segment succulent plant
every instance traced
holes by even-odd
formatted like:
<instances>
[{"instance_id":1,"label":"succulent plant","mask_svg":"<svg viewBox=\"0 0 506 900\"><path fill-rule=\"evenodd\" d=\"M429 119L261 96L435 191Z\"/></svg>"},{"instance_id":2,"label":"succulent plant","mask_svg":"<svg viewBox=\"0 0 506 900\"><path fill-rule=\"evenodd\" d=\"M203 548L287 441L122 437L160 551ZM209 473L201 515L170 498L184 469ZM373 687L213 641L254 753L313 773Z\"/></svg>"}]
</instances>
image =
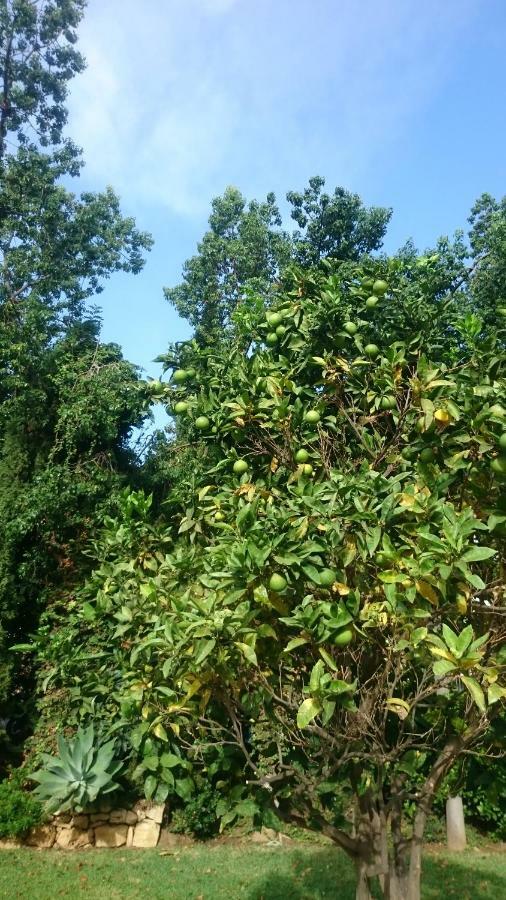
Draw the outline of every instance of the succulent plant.
<instances>
[{"instance_id":1,"label":"succulent plant","mask_svg":"<svg viewBox=\"0 0 506 900\"><path fill-rule=\"evenodd\" d=\"M115 745L114 739L103 743L96 739L93 724L85 729L79 728L75 736L68 741L60 734L57 739L59 755L54 757L43 753L43 767L31 775L32 780L39 782L33 794L43 802L49 812L75 811L80 812L89 806L100 796L110 793L119 787L114 777L122 767L122 762L114 759Z\"/></svg>"}]
</instances>

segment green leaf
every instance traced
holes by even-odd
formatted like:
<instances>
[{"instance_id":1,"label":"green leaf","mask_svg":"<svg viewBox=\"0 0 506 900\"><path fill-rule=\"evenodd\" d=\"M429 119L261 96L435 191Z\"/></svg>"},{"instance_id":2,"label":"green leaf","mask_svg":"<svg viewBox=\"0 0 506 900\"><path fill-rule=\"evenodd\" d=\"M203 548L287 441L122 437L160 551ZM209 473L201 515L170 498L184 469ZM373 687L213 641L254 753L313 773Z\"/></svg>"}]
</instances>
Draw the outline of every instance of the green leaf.
<instances>
[{"instance_id":1,"label":"green leaf","mask_svg":"<svg viewBox=\"0 0 506 900\"><path fill-rule=\"evenodd\" d=\"M245 643L236 641L235 644L240 650L246 659L251 663L256 666L258 665L257 657L254 649Z\"/></svg>"},{"instance_id":2,"label":"green leaf","mask_svg":"<svg viewBox=\"0 0 506 900\"><path fill-rule=\"evenodd\" d=\"M495 555L497 551L491 548L485 547L479 547L475 546L467 551L460 557L463 562L476 562L486 560Z\"/></svg>"},{"instance_id":3,"label":"green leaf","mask_svg":"<svg viewBox=\"0 0 506 900\"><path fill-rule=\"evenodd\" d=\"M186 778L182 779L176 779L175 786L175 790L178 796L185 801L189 801L194 793L194 781L190 778Z\"/></svg>"},{"instance_id":4,"label":"green leaf","mask_svg":"<svg viewBox=\"0 0 506 900\"><path fill-rule=\"evenodd\" d=\"M417 647L420 642L424 640L427 636L427 628L424 626L422 626L414 629L411 635L411 642L414 647Z\"/></svg>"},{"instance_id":5,"label":"green leaf","mask_svg":"<svg viewBox=\"0 0 506 900\"><path fill-rule=\"evenodd\" d=\"M153 796L157 787L158 783L157 779L154 775L150 775L145 779L144 786L144 790L146 799L150 800Z\"/></svg>"},{"instance_id":6,"label":"green leaf","mask_svg":"<svg viewBox=\"0 0 506 900\"><path fill-rule=\"evenodd\" d=\"M179 765L181 765L182 761L180 757L173 753L167 752L160 755L160 763L163 768L173 768Z\"/></svg>"},{"instance_id":7,"label":"green leaf","mask_svg":"<svg viewBox=\"0 0 506 900\"><path fill-rule=\"evenodd\" d=\"M503 699L506 699L506 688L495 683L489 686L488 693L488 700L489 706Z\"/></svg>"},{"instance_id":8,"label":"green leaf","mask_svg":"<svg viewBox=\"0 0 506 900\"><path fill-rule=\"evenodd\" d=\"M314 566L310 564L302 564L301 567L302 570L308 579L316 585L320 585L320 573L318 569Z\"/></svg>"},{"instance_id":9,"label":"green leaf","mask_svg":"<svg viewBox=\"0 0 506 900\"><path fill-rule=\"evenodd\" d=\"M436 661L433 665L433 670L434 674L438 679L452 672L457 672L457 666L453 663L448 660L441 659Z\"/></svg>"},{"instance_id":10,"label":"green leaf","mask_svg":"<svg viewBox=\"0 0 506 900\"><path fill-rule=\"evenodd\" d=\"M471 697L482 713L485 713L486 707L485 697L482 688L474 678L461 675L461 680L467 689Z\"/></svg>"},{"instance_id":11,"label":"green leaf","mask_svg":"<svg viewBox=\"0 0 506 900\"><path fill-rule=\"evenodd\" d=\"M356 682L350 683L340 679L333 679L329 685L329 692L335 695L340 695L346 693L351 693L355 691L356 687Z\"/></svg>"},{"instance_id":12,"label":"green leaf","mask_svg":"<svg viewBox=\"0 0 506 900\"><path fill-rule=\"evenodd\" d=\"M476 574L471 572L467 566L466 563L461 560L458 560L455 565L462 572L466 580L469 583L478 590L483 590L486 586L482 579Z\"/></svg>"},{"instance_id":13,"label":"green leaf","mask_svg":"<svg viewBox=\"0 0 506 900\"><path fill-rule=\"evenodd\" d=\"M195 666L200 666L213 650L216 644L216 640L213 638L199 642L197 651L195 657L194 662Z\"/></svg>"},{"instance_id":14,"label":"green leaf","mask_svg":"<svg viewBox=\"0 0 506 900\"><path fill-rule=\"evenodd\" d=\"M451 629L444 623L442 627L442 632L445 643L448 648L449 648L453 655L457 655L458 651L458 637L455 632Z\"/></svg>"},{"instance_id":15,"label":"green leaf","mask_svg":"<svg viewBox=\"0 0 506 900\"><path fill-rule=\"evenodd\" d=\"M333 671L337 671L338 668L335 661L329 653L322 647L320 647L319 652L323 659L327 664Z\"/></svg>"},{"instance_id":16,"label":"green leaf","mask_svg":"<svg viewBox=\"0 0 506 900\"><path fill-rule=\"evenodd\" d=\"M302 730L307 727L312 720L321 712L322 708L319 702L313 698L308 698L303 701L298 710L297 717L297 727Z\"/></svg>"},{"instance_id":17,"label":"green leaf","mask_svg":"<svg viewBox=\"0 0 506 900\"><path fill-rule=\"evenodd\" d=\"M144 757L142 763L145 769L147 769L152 772L154 772L157 770L159 761L157 755L149 755Z\"/></svg>"},{"instance_id":18,"label":"green leaf","mask_svg":"<svg viewBox=\"0 0 506 900\"><path fill-rule=\"evenodd\" d=\"M381 539L382 531L381 526L379 525L374 527L371 531L366 532L365 538L368 551L370 556L372 556L376 550L378 546Z\"/></svg>"},{"instance_id":19,"label":"green leaf","mask_svg":"<svg viewBox=\"0 0 506 900\"><path fill-rule=\"evenodd\" d=\"M455 654L457 658L461 658L464 654L473 640L474 634L472 626L468 625L463 630L458 637L456 644L455 650Z\"/></svg>"},{"instance_id":20,"label":"green leaf","mask_svg":"<svg viewBox=\"0 0 506 900\"><path fill-rule=\"evenodd\" d=\"M289 641L283 652L286 653L290 652L295 649L308 643L310 639L302 637L298 637Z\"/></svg>"},{"instance_id":21,"label":"green leaf","mask_svg":"<svg viewBox=\"0 0 506 900\"><path fill-rule=\"evenodd\" d=\"M385 584L392 584L399 583L405 579L406 575L394 570L386 570L378 574L379 579Z\"/></svg>"},{"instance_id":22,"label":"green leaf","mask_svg":"<svg viewBox=\"0 0 506 900\"><path fill-rule=\"evenodd\" d=\"M310 675L309 690L312 694L318 691L320 687L320 683L325 671L324 664L322 660L318 660L314 666Z\"/></svg>"}]
</instances>

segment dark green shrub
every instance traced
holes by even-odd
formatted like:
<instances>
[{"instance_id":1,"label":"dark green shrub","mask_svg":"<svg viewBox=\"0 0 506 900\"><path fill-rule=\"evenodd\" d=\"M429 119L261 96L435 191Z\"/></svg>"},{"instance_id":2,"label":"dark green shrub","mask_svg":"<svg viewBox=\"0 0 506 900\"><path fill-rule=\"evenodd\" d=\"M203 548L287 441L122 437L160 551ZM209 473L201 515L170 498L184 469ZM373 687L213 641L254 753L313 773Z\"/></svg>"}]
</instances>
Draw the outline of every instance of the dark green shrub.
<instances>
[{"instance_id":1,"label":"dark green shrub","mask_svg":"<svg viewBox=\"0 0 506 900\"><path fill-rule=\"evenodd\" d=\"M475 828L489 837L498 840L506 840L506 770L504 764L504 757L498 752L497 758L487 759L480 756L470 758L464 768L455 767L445 780L435 799L433 811L444 819L446 798L450 795L461 795L463 800L466 824Z\"/></svg>"},{"instance_id":2,"label":"dark green shrub","mask_svg":"<svg viewBox=\"0 0 506 900\"><path fill-rule=\"evenodd\" d=\"M171 824L171 830L177 833L191 834L202 841L212 837L218 832L219 822L216 811L221 795L210 786L206 784L199 791L184 807L174 812Z\"/></svg>"},{"instance_id":3,"label":"dark green shrub","mask_svg":"<svg viewBox=\"0 0 506 900\"><path fill-rule=\"evenodd\" d=\"M43 815L42 805L23 787L24 775L18 770L12 774L10 778L0 783L0 838L14 838L23 836L33 827L37 825L42 821Z\"/></svg>"}]
</instances>

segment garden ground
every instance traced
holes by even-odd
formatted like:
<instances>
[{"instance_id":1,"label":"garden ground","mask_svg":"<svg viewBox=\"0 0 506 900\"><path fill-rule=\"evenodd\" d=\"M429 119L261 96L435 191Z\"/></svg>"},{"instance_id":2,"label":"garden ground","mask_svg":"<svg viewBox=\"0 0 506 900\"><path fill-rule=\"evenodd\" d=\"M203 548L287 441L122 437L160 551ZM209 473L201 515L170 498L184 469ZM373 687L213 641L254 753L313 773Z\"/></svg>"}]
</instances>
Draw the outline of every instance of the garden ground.
<instances>
[{"instance_id":1,"label":"garden ground","mask_svg":"<svg viewBox=\"0 0 506 900\"><path fill-rule=\"evenodd\" d=\"M0 899L12 900L53 900L58 897L81 898L88 900L131 900L148 896L153 900L296 900L354 900L354 874L352 865L342 853L327 845L290 844L283 846L234 845L215 841L172 851L99 850L78 852L17 850L0 850ZM489 848L471 848L467 853L453 854L431 847L425 854L422 900L495 900L506 895L506 853L493 846Z\"/></svg>"}]
</instances>

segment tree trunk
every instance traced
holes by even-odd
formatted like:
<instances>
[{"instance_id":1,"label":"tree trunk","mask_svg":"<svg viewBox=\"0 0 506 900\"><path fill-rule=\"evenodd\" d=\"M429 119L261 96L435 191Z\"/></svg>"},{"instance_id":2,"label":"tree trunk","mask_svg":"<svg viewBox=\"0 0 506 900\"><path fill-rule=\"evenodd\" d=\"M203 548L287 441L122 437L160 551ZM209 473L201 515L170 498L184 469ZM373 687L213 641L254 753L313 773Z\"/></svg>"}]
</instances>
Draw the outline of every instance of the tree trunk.
<instances>
[{"instance_id":1,"label":"tree trunk","mask_svg":"<svg viewBox=\"0 0 506 900\"><path fill-rule=\"evenodd\" d=\"M368 867L365 860L359 860L356 865L357 877L355 900L373 900L370 889L369 878L367 873Z\"/></svg>"}]
</instances>

